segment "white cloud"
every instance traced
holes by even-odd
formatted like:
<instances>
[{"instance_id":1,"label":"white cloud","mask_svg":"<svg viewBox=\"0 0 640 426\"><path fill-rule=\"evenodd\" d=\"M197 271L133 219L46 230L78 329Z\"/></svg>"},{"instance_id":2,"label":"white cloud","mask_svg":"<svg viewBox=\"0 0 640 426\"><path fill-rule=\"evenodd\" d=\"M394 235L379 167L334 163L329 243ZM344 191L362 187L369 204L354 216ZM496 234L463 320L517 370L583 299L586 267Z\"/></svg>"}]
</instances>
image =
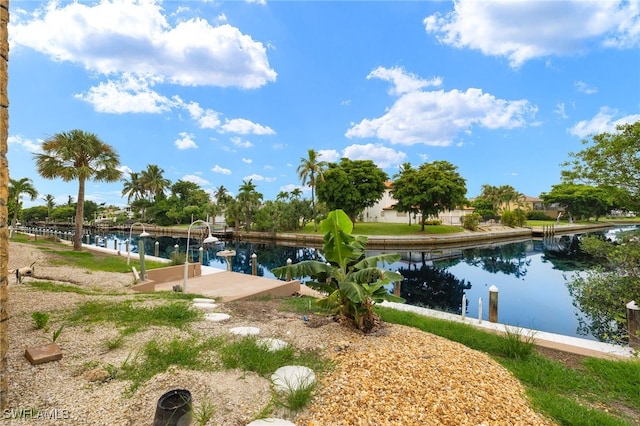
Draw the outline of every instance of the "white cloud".
<instances>
[{"instance_id":1,"label":"white cloud","mask_svg":"<svg viewBox=\"0 0 640 426\"><path fill-rule=\"evenodd\" d=\"M243 181L247 181L251 180L255 182L263 181L266 182L272 182L276 180L276 178L274 177L266 177L262 175L256 174L252 174L242 178Z\"/></svg>"},{"instance_id":2,"label":"white cloud","mask_svg":"<svg viewBox=\"0 0 640 426\"><path fill-rule=\"evenodd\" d=\"M584 82L580 81L576 81L575 83L574 81L574 86L578 92L579 92L587 94L594 94L598 92L598 88L591 86Z\"/></svg>"},{"instance_id":3,"label":"white cloud","mask_svg":"<svg viewBox=\"0 0 640 426\"><path fill-rule=\"evenodd\" d=\"M419 158L424 162L425 162L429 159L429 155L428 154L420 153L422 154L418 154Z\"/></svg>"},{"instance_id":4,"label":"white cloud","mask_svg":"<svg viewBox=\"0 0 640 426\"><path fill-rule=\"evenodd\" d=\"M454 10L444 15L438 13L428 16L423 21L427 32L434 34L440 42L458 48L468 48L481 51L485 55L507 57L512 67L516 68L531 59L555 55L570 55L584 52L598 43L605 47L634 48L640 44L640 27L637 23L640 15L637 1L587 1L579 0L563 1L497 0L489 1L459 0L454 3Z\"/></svg>"},{"instance_id":5,"label":"white cloud","mask_svg":"<svg viewBox=\"0 0 640 426\"><path fill-rule=\"evenodd\" d=\"M190 174L182 177L180 180L194 183L202 187L202 186L206 186L210 184L211 183L207 180L197 175Z\"/></svg>"},{"instance_id":6,"label":"white cloud","mask_svg":"<svg viewBox=\"0 0 640 426\"><path fill-rule=\"evenodd\" d=\"M194 149L198 147L193 139L193 135L186 132L179 133L180 138L175 140L174 143L179 150Z\"/></svg>"},{"instance_id":7,"label":"white cloud","mask_svg":"<svg viewBox=\"0 0 640 426\"><path fill-rule=\"evenodd\" d=\"M317 153L318 158L320 161L331 162L337 162L341 157L340 153L336 150L330 149L332 150L318 150Z\"/></svg>"},{"instance_id":8,"label":"white cloud","mask_svg":"<svg viewBox=\"0 0 640 426\"><path fill-rule=\"evenodd\" d=\"M244 158L243 156L242 161L243 162L247 164L251 164L253 161L253 160L249 158Z\"/></svg>"},{"instance_id":9,"label":"white cloud","mask_svg":"<svg viewBox=\"0 0 640 426\"><path fill-rule=\"evenodd\" d=\"M272 145L272 148L275 150L281 150L285 148L286 146L286 144L280 143L276 143Z\"/></svg>"},{"instance_id":10,"label":"white cloud","mask_svg":"<svg viewBox=\"0 0 640 426\"><path fill-rule=\"evenodd\" d=\"M407 73L403 68L399 67L388 68L382 67L378 67L367 76L367 79L376 78L393 83L393 84L389 91L390 95L400 95L404 93L413 92L429 86L442 86L442 80L440 77L436 77L430 80L424 80L411 73Z\"/></svg>"},{"instance_id":11,"label":"white cloud","mask_svg":"<svg viewBox=\"0 0 640 426\"><path fill-rule=\"evenodd\" d=\"M185 103L183 101L182 105L189 113L191 118L197 122L200 128L207 129L205 128L213 129L217 128L220 124L219 113L211 109L205 109L200 106L197 102L193 102Z\"/></svg>"},{"instance_id":12,"label":"white cloud","mask_svg":"<svg viewBox=\"0 0 640 426\"><path fill-rule=\"evenodd\" d=\"M590 120L582 120L569 129L569 133L580 138L585 138L589 136L606 132L615 134L617 125L634 123L640 120L640 114L633 114L614 120L614 116L618 114L617 110L604 107Z\"/></svg>"},{"instance_id":13,"label":"white cloud","mask_svg":"<svg viewBox=\"0 0 640 426\"><path fill-rule=\"evenodd\" d=\"M40 153L43 151L41 146L43 141L39 139L35 141L24 137L21 135L9 135L7 141L9 145L21 146L23 148L27 151L33 153Z\"/></svg>"},{"instance_id":14,"label":"white cloud","mask_svg":"<svg viewBox=\"0 0 640 426\"><path fill-rule=\"evenodd\" d=\"M406 161L406 154L403 152L394 150L386 147L380 144L373 144L357 145L357 144L346 147L343 151L343 156L352 160L372 160L379 168L386 168L398 165Z\"/></svg>"},{"instance_id":15,"label":"white cloud","mask_svg":"<svg viewBox=\"0 0 640 426\"><path fill-rule=\"evenodd\" d=\"M215 173L221 173L219 174L229 175L232 173L230 169L227 169L220 166L216 164L211 170L212 171Z\"/></svg>"},{"instance_id":16,"label":"white cloud","mask_svg":"<svg viewBox=\"0 0 640 426\"><path fill-rule=\"evenodd\" d=\"M559 117L564 119L568 118L568 114L567 116L566 111L565 104L563 103L559 103L556 106L555 110L554 108L554 113L558 115Z\"/></svg>"},{"instance_id":17,"label":"white cloud","mask_svg":"<svg viewBox=\"0 0 640 426\"><path fill-rule=\"evenodd\" d=\"M271 135L275 134L275 131L269 127L254 123L246 119L239 118L235 119L227 120L225 124L221 126L220 131L222 133L251 134L260 135Z\"/></svg>"},{"instance_id":18,"label":"white cloud","mask_svg":"<svg viewBox=\"0 0 640 426\"><path fill-rule=\"evenodd\" d=\"M179 20L174 26L168 21L165 9L170 7L171 3L149 0L104 0L96 4L72 3L52 1L33 12L29 17L22 13L13 15L10 24L10 44L12 49L27 47L47 55L55 60L80 64L87 70L105 75L128 73L138 76L153 77L161 81L186 86L210 85L224 87L235 86L247 89L257 88L276 80L277 73L270 67L263 43L256 41L233 26L226 24L214 26L202 18Z\"/></svg>"},{"instance_id":19,"label":"white cloud","mask_svg":"<svg viewBox=\"0 0 640 426\"><path fill-rule=\"evenodd\" d=\"M87 93L74 95L74 97L89 103L93 105L94 109L98 112L121 114L126 113L158 113L169 111L176 103L168 98L152 90L153 80L137 77L126 73L116 80L108 80L90 88Z\"/></svg>"},{"instance_id":20,"label":"white cloud","mask_svg":"<svg viewBox=\"0 0 640 426\"><path fill-rule=\"evenodd\" d=\"M364 119L359 123L353 123L346 133L347 138L359 138L374 137L396 144L412 145L419 143L434 146L450 146L460 132L467 132L475 126L491 129L508 129L525 126L527 117L535 115L538 109L525 100L511 101L497 98L476 88L470 88L465 91L453 90L447 92L443 90L427 91L418 90L402 93L391 107L380 117L372 119ZM403 83L405 90L412 85ZM396 76L394 83L400 79Z\"/></svg>"},{"instance_id":21,"label":"white cloud","mask_svg":"<svg viewBox=\"0 0 640 426\"><path fill-rule=\"evenodd\" d=\"M234 145L239 147L246 148L250 148L254 145L251 142L246 140L244 141L239 137L232 137L231 140Z\"/></svg>"}]
</instances>

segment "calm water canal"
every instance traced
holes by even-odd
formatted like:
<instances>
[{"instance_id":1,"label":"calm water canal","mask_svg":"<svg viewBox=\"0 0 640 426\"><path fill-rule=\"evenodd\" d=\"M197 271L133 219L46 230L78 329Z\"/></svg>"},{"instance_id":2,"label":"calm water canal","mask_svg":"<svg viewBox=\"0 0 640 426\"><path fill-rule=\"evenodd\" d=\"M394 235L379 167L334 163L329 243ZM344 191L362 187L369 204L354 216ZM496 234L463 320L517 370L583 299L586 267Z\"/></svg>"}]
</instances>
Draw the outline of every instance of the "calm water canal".
<instances>
[{"instance_id":1,"label":"calm water canal","mask_svg":"<svg viewBox=\"0 0 640 426\"><path fill-rule=\"evenodd\" d=\"M499 291L499 322L554 333L596 340L588 331L588 321L574 305L566 284L575 274L581 273L593 265L579 249L580 235L563 235L543 239L501 244L491 244L474 248L419 251L391 250L402 255L402 260L388 267L401 273L404 277L401 287L401 295L411 304L461 314L462 295L467 294L466 315L478 319L478 299L483 298L483 319L488 320L487 310L490 285L495 285ZM312 248L282 246L242 242L221 242L204 250L204 264L224 269L226 265L223 259L215 255L218 250L234 249L238 254L233 258L232 267L233 271L251 274L251 255L256 252L258 263L258 275L272 278L271 269L285 264L289 257L294 263L321 256L318 251ZM160 257L170 258L176 244L184 250L186 238L161 237L145 239L145 252L153 255L155 242L159 243ZM594 232L611 238L621 229L633 229L634 226ZM190 247L196 257L199 241L191 237ZM368 255L377 254L381 251L369 251Z\"/></svg>"}]
</instances>

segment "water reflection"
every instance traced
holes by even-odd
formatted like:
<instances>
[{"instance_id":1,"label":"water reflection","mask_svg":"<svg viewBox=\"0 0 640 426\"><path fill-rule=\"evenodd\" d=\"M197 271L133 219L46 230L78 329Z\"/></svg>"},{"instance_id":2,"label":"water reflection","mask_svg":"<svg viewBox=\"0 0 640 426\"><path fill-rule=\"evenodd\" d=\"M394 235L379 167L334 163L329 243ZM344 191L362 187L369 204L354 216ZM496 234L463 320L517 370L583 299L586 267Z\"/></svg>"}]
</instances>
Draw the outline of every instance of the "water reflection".
<instances>
[{"instance_id":1,"label":"water reflection","mask_svg":"<svg viewBox=\"0 0 640 426\"><path fill-rule=\"evenodd\" d=\"M574 304L574 300L567 287L567 280L571 279L572 274L587 270L593 266L593 260L579 249L580 235L563 235L537 240L530 240L505 244L493 244L475 248L414 251L392 250L401 254L401 261L389 266L404 276L400 294L410 304L461 314L462 294L466 295L469 304L465 309L468 316L478 318L478 298L485 300L485 307L481 317L487 320L486 304L489 286L494 285L499 288L499 322L507 324L573 336L595 339L593 331L590 327L591 319L585 316ZM257 254L258 276L274 277L269 270L285 264L287 259L291 259L293 263L322 257L316 249L312 248L282 246L271 244L240 242L224 242L220 245L204 247L204 264L225 269L227 264L223 258L216 256L217 250L235 250L237 254L232 260L232 271L250 274L252 270L251 259L252 254ZM160 256L169 258L176 244L184 250L186 238L164 237L146 238L145 249L148 254L153 253L155 242L159 242ZM379 255L381 251L368 251L366 256ZM200 241L192 239L196 254Z\"/></svg>"}]
</instances>

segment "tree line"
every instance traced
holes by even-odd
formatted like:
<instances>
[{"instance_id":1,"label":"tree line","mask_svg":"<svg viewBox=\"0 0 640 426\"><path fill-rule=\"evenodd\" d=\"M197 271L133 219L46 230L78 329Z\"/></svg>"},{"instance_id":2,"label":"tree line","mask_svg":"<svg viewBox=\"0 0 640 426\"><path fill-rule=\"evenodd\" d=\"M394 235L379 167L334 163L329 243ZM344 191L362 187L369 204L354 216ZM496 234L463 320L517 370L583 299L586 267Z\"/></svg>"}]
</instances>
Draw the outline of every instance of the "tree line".
<instances>
[{"instance_id":1,"label":"tree line","mask_svg":"<svg viewBox=\"0 0 640 426\"><path fill-rule=\"evenodd\" d=\"M318 222L330 211L342 209L354 223L365 209L374 205L381 199L387 187L386 183L392 179L391 194L396 202L393 209L420 217L422 230L429 219L444 211L467 205L475 207L475 213L464 218L470 222L462 224L473 229L473 221L497 219L508 225L521 226L528 217L523 209L524 195L509 185L497 186L483 185L481 194L473 200L466 200L466 180L459 174L456 166L446 161L423 163L416 167L406 162L392 178L370 160L352 160L344 157L337 162L323 162L314 149L309 149L306 157L302 157L296 170L302 185L311 188L311 200L303 199L301 189L280 192L275 200L265 200L253 180L243 181L234 197L224 185L216 188L212 195L193 182L180 180L172 182L164 177L164 169L151 163L145 169L122 178L118 153L96 135L79 129L55 134L43 142L42 153L33 154L38 172L44 178L78 182L77 202L73 202L70 196L67 205L55 205L52 194L44 196L46 205L22 210L22 220L64 219L74 216L78 249L81 245L82 224L107 207L85 200L85 181L123 182L122 194L135 213L135 219L164 226L189 223L195 219L223 215L227 224L238 229L272 232L293 231L313 222L315 232ZM640 163L637 151L640 127L638 123L618 126L616 134L602 133L582 142L589 147L577 153L570 153L571 160L563 164L562 181L540 196L546 204L558 203L573 218L598 218L614 208L638 210ZM35 200L39 193L29 178L10 179L9 211L14 223L19 219L23 195Z\"/></svg>"}]
</instances>

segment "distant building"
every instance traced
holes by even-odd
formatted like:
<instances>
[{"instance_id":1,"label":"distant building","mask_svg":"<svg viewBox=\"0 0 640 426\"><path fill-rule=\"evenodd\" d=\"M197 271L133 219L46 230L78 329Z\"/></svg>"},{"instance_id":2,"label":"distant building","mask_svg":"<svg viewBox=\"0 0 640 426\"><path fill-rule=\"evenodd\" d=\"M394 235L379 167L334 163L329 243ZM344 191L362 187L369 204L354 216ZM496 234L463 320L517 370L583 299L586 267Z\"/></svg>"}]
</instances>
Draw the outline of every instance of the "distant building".
<instances>
[{"instance_id":1,"label":"distant building","mask_svg":"<svg viewBox=\"0 0 640 426\"><path fill-rule=\"evenodd\" d=\"M391 194L391 190L394 184L390 181L386 181L384 193L382 197L374 206L366 208L359 219L363 222L400 223L412 224L421 222L421 214L411 215L406 212L399 212L393 208L396 203L396 201ZM443 225L452 225L456 226L461 225L462 217L473 212L475 209L470 207L466 207L461 209L449 210L440 213L438 217L426 218L427 219L439 219Z\"/></svg>"}]
</instances>

